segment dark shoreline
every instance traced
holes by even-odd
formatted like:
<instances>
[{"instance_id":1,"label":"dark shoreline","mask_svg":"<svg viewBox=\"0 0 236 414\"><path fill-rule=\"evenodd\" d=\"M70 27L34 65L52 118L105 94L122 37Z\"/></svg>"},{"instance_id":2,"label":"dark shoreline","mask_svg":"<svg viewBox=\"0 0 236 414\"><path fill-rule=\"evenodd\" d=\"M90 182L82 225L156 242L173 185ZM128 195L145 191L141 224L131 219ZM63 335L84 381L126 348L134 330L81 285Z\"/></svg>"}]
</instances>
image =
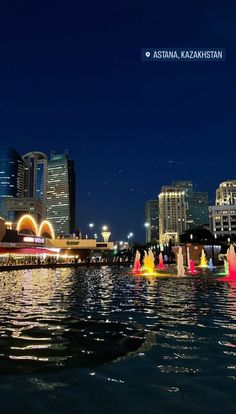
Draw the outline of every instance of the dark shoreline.
<instances>
[{"instance_id":1,"label":"dark shoreline","mask_svg":"<svg viewBox=\"0 0 236 414\"><path fill-rule=\"evenodd\" d=\"M92 263L86 262L88 263L64 263L42 264L34 264L16 265L12 265L0 266L0 272L17 270L34 269L46 268L46 269L67 268L91 267L93 266L97 267L108 266L129 266L132 264L129 262L98 262Z\"/></svg>"}]
</instances>

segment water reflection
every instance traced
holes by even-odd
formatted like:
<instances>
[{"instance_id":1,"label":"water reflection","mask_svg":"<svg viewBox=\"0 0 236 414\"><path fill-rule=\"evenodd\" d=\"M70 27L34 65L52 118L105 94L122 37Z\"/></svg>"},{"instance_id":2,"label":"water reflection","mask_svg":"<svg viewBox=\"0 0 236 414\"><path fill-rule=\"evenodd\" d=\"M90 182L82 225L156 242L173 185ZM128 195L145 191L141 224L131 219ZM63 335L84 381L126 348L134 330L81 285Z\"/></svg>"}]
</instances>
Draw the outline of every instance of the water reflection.
<instances>
[{"instance_id":1,"label":"water reflection","mask_svg":"<svg viewBox=\"0 0 236 414\"><path fill-rule=\"evenodd\" d=\"M215 386L226 376L234 381L236 346L236 286L218 281L213 277L159 279L151 277L137 277L130 275L125 269L105 267L101 268L81 268L75 271L71 269L45 270L28 270L0 274L0 365L2 373L26 373L51 371L72 367L93 367L113 361L119 363L129 356L135 358L149 356L145 368L148 372L154 370L153 376L158 379L164 388L168 385L168 389L181 389L178 382L190 377L201 378L201 382L208 381L210 375ZM167 383L171 377L171 387Z\"/></svg>"},{"instance_id":2,"label":"water reflection","mask_svg":"<svg viewBox=\"0 0 236 414\"><path fill-rule=\"evenodd\" d=\"M0 357L1 373L35 372L53 370L68 367L84 367L95 366L116 359L134 351L141 346L145 338L143 330L129 323L113 321L103 317L109 315L109 305L112 299L112 283L109 277L109 270L105 269L101 273L97 272L88 274L84 271L78 274L69 269L59 270L30 270L1 274L0 283Z\"/></svg>"}]
</instances>

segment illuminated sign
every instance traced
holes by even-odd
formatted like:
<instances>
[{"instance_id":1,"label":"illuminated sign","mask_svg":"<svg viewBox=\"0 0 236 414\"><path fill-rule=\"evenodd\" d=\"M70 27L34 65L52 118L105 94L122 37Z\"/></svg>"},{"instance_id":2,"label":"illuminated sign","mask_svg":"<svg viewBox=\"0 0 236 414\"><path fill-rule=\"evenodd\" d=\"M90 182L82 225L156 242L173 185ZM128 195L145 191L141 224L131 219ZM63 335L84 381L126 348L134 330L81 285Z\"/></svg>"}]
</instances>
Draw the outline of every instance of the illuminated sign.
<instances>
[{"instance_id":1,"label":"illuminated sign","mask_svg":"<svg viewBox=\"0 0 236 414\"><path fill-rule=\"evenodd\" d=\"M30 243L43 244L45 243L45 239L42 237L26 236L23 237L23 242Z\"/></svg>"}]
</instances>

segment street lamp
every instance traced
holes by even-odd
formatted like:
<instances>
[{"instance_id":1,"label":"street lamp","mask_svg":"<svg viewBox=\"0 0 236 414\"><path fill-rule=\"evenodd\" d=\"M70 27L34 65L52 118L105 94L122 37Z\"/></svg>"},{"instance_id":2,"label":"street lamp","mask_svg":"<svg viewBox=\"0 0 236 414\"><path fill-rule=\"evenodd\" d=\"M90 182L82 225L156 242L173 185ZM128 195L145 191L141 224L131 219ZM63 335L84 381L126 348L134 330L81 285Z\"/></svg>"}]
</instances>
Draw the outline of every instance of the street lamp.
<instances>
[{"instance_id":1,"label":"street lamp","mask_svg":"<svg viewBox=\"0 0 236 414\"><path fill-rule=\"evenodd\" d=\"M150 241L148 235L148 228L150 227L150 223L149 222L145 222L144 225L146 229L146 243Z\"/></svg>"},{"instance_id":2,"label":"street lamp","mask_svg":"<svg viewBox=\"0 0 236 414\"><path fill-rule=\"evenodd\" d=\"M111 235L110 231L108 230L108 226L106 225L105 224L102 228L102 236L105 243L108 243L110 235Z\"/></svg>"},{"instance_id":3,"label":"street lamp","mask_svg":"<svg viewBox=\"0 0 236 414\"><path fill-rule=\"evenodd\" d=\"M94 227L94 223L89 223L89 227L91 230L91 232Z\"/></svg>"},{"instance_id":4,"label":"street lamp","mask_svg":"<svg viewBox=\"0 0 236 414\"><path fill-rule=\"evenodd\" d=\"M132 247L132 242L133 234L134 233L130 232L127 237L128 237L129 240L130 238L130 247Z\"/></svg>"}]
</instances>

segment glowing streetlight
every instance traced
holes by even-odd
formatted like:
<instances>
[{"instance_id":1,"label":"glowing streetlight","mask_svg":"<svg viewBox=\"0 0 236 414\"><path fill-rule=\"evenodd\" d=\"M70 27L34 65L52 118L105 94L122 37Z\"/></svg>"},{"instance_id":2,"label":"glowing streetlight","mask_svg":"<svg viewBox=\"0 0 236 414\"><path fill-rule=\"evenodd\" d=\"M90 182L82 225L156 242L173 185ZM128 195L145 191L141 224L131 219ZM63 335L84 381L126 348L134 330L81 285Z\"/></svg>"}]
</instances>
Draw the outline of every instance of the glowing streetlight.
<instances>
[{"instance_id":1,"label":"glowing streetlight","mask_svg":"<svg viewBox=\"0 0 236 414\"><path fill-rule=\"evenodd\" d=\"M150 241L149 240L148 233L148 228L150 227L150 223L149 222L145 222L144 225L146 229L146 242Z\"/></svg>"},{"instance_id":2,"label":"glowing streetlight","mask_svg":"<svg viewBox=\"0 0 236 414\"><path fill-rule=\"evenodd\" d=\"M108 226L106 225L105 224L102 228L102 236L105 243L108 243L110 235L111 235L110 231L108 230Z\"/></svg>"},{"instance_id":3,"label":"glowing streetlight","mask_svg":"<svg viewBox=\"0 0 236 414\"><path fill-rule=\"evenodd\" d=\"M130 238L130 245L132 248L132 239L134 234L131 232L130 232L127 237L129 240Z\"/></svg>"},{"instance_id":4,"label":"glowing streetlight","mask_svg":"<svg viewBox=\"0 0 236 414\"><path fill-rule=\"evenodd\" d=\"M94 227L94 223L90 222L89 225L88 225L91 231L90 236L92 239L92 230Z\"/></svg>"}]
</instances>

